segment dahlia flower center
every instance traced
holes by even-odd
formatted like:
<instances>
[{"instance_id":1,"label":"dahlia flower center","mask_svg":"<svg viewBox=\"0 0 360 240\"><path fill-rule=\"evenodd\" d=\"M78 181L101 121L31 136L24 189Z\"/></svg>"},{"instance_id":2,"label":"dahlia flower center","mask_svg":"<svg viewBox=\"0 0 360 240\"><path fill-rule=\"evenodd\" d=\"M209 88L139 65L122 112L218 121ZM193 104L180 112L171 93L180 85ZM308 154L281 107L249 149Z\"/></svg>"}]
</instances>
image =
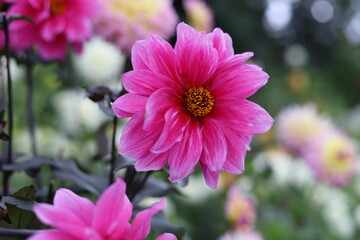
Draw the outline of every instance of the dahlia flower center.
<instances>
[{"instance_id":1,"label":"dahlia flower center","mask_svg":"<svg viewBox=\"0 0 360 240\"><path fill-rule=\"evenodd\" d=\"M202 87L197 88L195 87L191 87L185 94L185 102L187 110L195 117L204 117L210 113L215 103L215 99L214 98L208 90Z\"/></svg>"},{"instance_id":2,"label":"dahlia flower center","mask_svg":"<svg viewBox=\"0 0 360 240\"><path fill-rule=\"evenodd\" d=\"M347 171L351 166L351 160L353 156L352 156L351 152L348 148L348 146L344 142L337 140L334 139L329 141L326 145L325 150L325 156L327 160L327 164L329 168L330 169L337 172Z\"/></svg>"},{"instance_id":3,"label":"dahlia flower center","mask_svg":"<svg viewBox=\"0 0 360 240\"><path fill-rule=\"evenodd\" d=\"M53 15L59 15L65 12L66 10L66 5L65 0L50 0L50 10Z\"/></svg>"},{"instance_id":4,"label":"dahlia flower center","mask_svg":"<svg viewBox=\"0 0 360 240\"><path fill-rule=\"evenodd\" d=\"M155 4L153 0L130 0L132 1L126 0L113 0L109 2L109 4L112 9L117 12L122 13L129 19L134 19L138 16L145 17L150 17L154 15L157 11L158 7L156 3Z\"/></svg>"}]
</instances>

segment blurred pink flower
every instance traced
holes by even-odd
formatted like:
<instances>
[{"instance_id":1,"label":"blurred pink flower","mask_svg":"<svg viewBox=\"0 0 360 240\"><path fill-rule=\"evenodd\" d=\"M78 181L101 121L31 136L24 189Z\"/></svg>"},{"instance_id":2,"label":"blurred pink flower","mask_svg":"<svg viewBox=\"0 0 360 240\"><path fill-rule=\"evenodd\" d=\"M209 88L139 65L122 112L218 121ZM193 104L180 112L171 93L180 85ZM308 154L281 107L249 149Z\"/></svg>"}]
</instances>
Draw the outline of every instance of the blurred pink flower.
<instances>
[{"instance_id":1,"label":"blurred pink flower","mask_svg":"<svg viewBox=\"0 0 360 240\"><path fill-rule=\"evenodd\" d=\"M92 18L96 12L99 1L89 0L7 0L13 3L7 13L8 17L15 14L29 17L34 23L23 20L18 20L13 22L9 25L9 29L11 37L11 46L17 50L23 50L35 45L43 58L48 60L53 59L63 59L67 49L67 44L70 43L76 51L80 51L83 41L89 39L92 35Z\"/></svg>"},{"instance_id":2,"label":"blurred pink flower","mask_svg":"<svg viewBox=\"0 0 360 240\"><path fill-rule=\"evenodd\" d=\"M96 32L108 41L112 42L125 52L130 53L132 47L135 41L145 39L146 35L150 33L156 34L165 39L171 37L174 32L178 19L175 11L172 6L172 0L103 0L104 4L99 13L95 19L95 26Z\"/></svg>"},{"instance_id":3,"label":"blurred pink flower","mask_svg":"<svg viewBox=\"0 0 360 240\"><path fill-rule=\"evenodd\" d=\"M221 237L220 236L220 240L263 240L263 237L257 232L243 232L236 230L235 231L226 233L226 234Z\"/></svg>"},{"instance_id":4,"label":"blurred pink flower","mask_svg":"<svg viewBox=\"0 0 360 240\"><path fill-rule=\"evenodd\" d=\"M156 35L150 34L145 41L139 41L134 45L132 53L132 62L134 70L123 75L122 79L124 86L129 93L117 99L112 106L115 113L119 118L132 117L123 130L118 153L137 159L135 167L138 171L158 170L168 163L169 167L169 180L175 182L185 177L193 172L197 163L201 165L207 184L214 189L217 185L220 170L225 170L234 174L241 174L244 170L244 158L249 146L252 135L268 131L273 124L273 120L266 111L256 104L245 99L253 94L260 88L265 85L269 76L257 66L243 63L254 54L248 53L234 55L230 36L219 29L215 29L213 33L207 35L203 32L199 32L184 23L180 23L177 28L177 41L174 49L165 41Z\"/></svg>"},{"instance_id":5,"label":"blurred pink flower","mask_svg":"<svg viewBox=\"0 0 360 240\"><path fill-rule=\"evenodd\" d=\"M103 240L117 240L122 239L141 240L146 238L150 231L150 224L151 217L164 208L166 204L166 199L162 198L159 202L155 203L151 208L142 211L137 214L130 225L129 221L132 215L132 205L125 193L125 184L122 180L118 178L115 183L108 187L100 197L96 205L95 205L88 199L79 196L67 189L60 189L56 192L53 205L41 203L34 206L34 211L38 218L44 223L54 227L58 230L44 230L30 237L29 240L86 240L90 239ZM157 239L164 240L173 240L177 238L171 234L164 234Z\"/></svg>"},{"instance_id":6,"label":"blurred pink flower","mask_svg":"<svg viewBox=\"0 0 360 240\"><path fill-rule=\"evenodd\" d=\"M234 226L238 231L244 232L248 232L253 229L256 218L256 212L255 207L253 201L249 198L242 195L239 189L235 185L229 189L225 206L225 213L227 218Z\"/></svg>"},{"instance_id":7,"label":"blurred pink flower","mask_svg":"<svg viewBox=\"0 0 360 240\"><path fill-rule=\"evenodd\" d=\"M311 138L311 142L303 151L303 155L306 161L307 162L317 178L332 185L339 186L343 186L347 184L351 178L356 173L357 155L356 148L354 142L346 135L338 130L333 129Z\"/></svg>"},{"instance_id":8,"label":"blurred pink flower","mask_svg":"<svg viewBox=\"0 0 360 240\"><path fill-rule=\"evenodd\" d=\"M313 104L308 104L304 105L294 105L286 108L280 112L276 120L276 129L277 137L281 145L282 145L288 150L295 154L301 153L302 149L307 146L312 137L316 136L322 132L327 130L333 128L333 126L330 120L327 116L321 115L319 114L315 105Z\"/></svg>"},{"instance_id":9,"label":"blurred pink flower","mask_svg":"<svg viewBox=\"0 0 360 240\"><path fill-rule=\"evenodd\" d=\"M209 8L205 1L201 0L185 0L183 3L185 12L187 15L188 20L190 25L196 29L196 30L200 31L211 32L214 27L214 18L212 10Z\"/></svg>"}]
</instances>

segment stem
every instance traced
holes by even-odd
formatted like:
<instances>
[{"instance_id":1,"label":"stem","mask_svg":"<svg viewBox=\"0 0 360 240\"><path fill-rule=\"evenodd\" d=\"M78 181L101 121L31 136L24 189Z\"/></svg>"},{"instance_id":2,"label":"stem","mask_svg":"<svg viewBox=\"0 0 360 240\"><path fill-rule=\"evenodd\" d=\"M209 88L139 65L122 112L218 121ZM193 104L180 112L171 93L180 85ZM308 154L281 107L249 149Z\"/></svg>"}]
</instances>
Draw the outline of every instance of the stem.
<instances>
[{"instance_id":1,"label":"stem","mask_svg":"<svg viewBox=\"0 0 360 240\"><path fill-rule=\"evenodd\" d=\"M114 181L114 172L115 168L116 152L116 142L115 144L116 133L117 117L114 117L113 120L113 132L112 136L111 153L111 162L110 160L111 167L109 177L109 185L113 183Z\"/></svg>"},{"instance_id":2,"label":"stem","mask_svg":"<svg viewBox=\"0 0 360 240\"><path fill-rule=\"evenodd\" d=\"M31 60L31 55L29 49L26 53L25 65L26 67L26 75L27 95L27 104L26 102L27 114L28 124L30 136L31 152L33 156L37 155L36 141L35 134L35 123L33 105L33 83L32 70L33 66Z\"/></svg>"},{"instance_id":3,"label":"stem","mask_svg":"<svg viewBox=\"0 0 360 240\"><path fill-rule=\"evenodd\" d=\"M2 13L3 21L4 25L5 41L5 47L6 59L7 63L6 64L7 70L8 100L8 133L9 137L8 146L7 158L6 163L11 165L12 161L12 141L13 119L13 114L12 93L12 82L10 70L10 50L9 39L8 22L6 17L6 13ZM11 172L3 171L3 193L4 195L8 195L9 191L9 178L11 174Z\"/></svg>"},{"instance_id":4,"label":"stem","mask_svg":"<svg viewBox=\"0 0 360 240\"><path fill-rule=\"evenodd\" d=\"M3 235L12 235L25 236L29 236L38 232L42 230L25 229L18 229L6 228L0 227L0 236Z\"/></svg>"},{"instance_id":5,"label":"stem","mask_svg":"<svg viewBox=\"0 0 360 240\"><path fill-rule=\"evenodd\" d=\"M146 172L145 176L143 178L139 183L132 193L128 194L130 195L128 196L130 201L132 201L135 197L141 190L145 185L145 184L149 177L152 173L152 171L148 171L150 172Z\"/></svg>"}]
</instances>

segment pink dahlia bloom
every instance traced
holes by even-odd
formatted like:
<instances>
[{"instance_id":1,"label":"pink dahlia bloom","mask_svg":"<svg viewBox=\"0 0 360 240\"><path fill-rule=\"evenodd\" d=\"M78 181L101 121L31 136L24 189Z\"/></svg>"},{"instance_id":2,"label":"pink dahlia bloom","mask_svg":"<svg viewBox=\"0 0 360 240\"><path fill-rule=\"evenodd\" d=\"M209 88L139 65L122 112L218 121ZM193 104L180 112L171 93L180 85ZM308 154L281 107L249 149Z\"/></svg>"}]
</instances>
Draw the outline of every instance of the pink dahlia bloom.
<instances>
[{"instance_id":1,"label":"pink dahlia bloom","mask_svg":"<svg viewBox=\"0 0 360 240\"><path fill-rule=\"evenodd\" d=\"M186 0L182 3L184 4L184 9L188 19L190 25L194 27L196 30L200 31L211 32L214 27L214 18L212 10L209 8L205 1L201 0Z\"/></svg>"},{"instance_id":2,"label":"pink dahlia bloom","mask_svg":"<svg viewBox=\"0 0 360 240\"><path fill-rule=\"evenodd\" d=\"M324 115L319 114L315 104L307 104L305 105L294 105L286 108L280 112L276 120L276 129L277 137L281 145L283 145L286 149L295 154L301 153L304 148L308 145L311 138L322 133L323 132L333 128L333 125L328 117Z\"/></svg>"},{"instance_id":3,"label":"pink dahlia bloom","mask_svg":"<svg viewBox=\"0 0 360 240\"><path fill-rule=\"evenodd\" d=\"M303 150L303 155L306 161L318 179L332 185L339 186L343 186L347 184L351 178L356 172L356 165L358 161L356 148L354 142L346 135L342 132L334 129L323 133L311 139L312 142Z\"/></svg>"},{"instance_id":4,"label":"pink dahlia bloom","mask_svg":"<svg viewBox=\"0 0 360 240\"><path fill-rule=\"evenodd\" d=\"M87 240L91 239L96 240L141 240L146 238L150 231L150 224L151 217L164 208L166 204L166 199L162 198L159 202L154 204L151 208L142 211L137 214L130 225L129 221L132 215L132 205L125 193L125 184L121 179L117 179L115 183L108 187L100 197L96 205L92 203L89 199L81 197L67 189L60 189L56 192L53 205L41 203L34 206L34 211L38 218L44 223L53 226L57 230L44 230L30 237L29 240ZM162 234L157 240L176 240L175 236L171 234Z\"/></svg>"},{"instance_id":5,"label":"pink dahlia bloom","mask_svg":"<svg viewBox=\"0 0 360 240\"><path fill-rule=\"evenodd\" d=\"M14 49L18 50L22 50L36 45L41 56L45 59L63 59L67 49L67 44L70 43L78 52L81 48L81 45L84 40L88 40L92 35L92 23L91 19L96 12L98 4L96 0L7 0L13 3L7 14L10 16L15 14L29 17L34 23L22 20L18 20L11 23L9 27L11 38L11 44Z\"/></svg>"},{"instance_id":6,"label":"pink dahlia bloom","mask_svg":"<svg viewBox=\"0 0 360 240\"><path fill-rule=\"evenodd\" d=\"M256 218L256 214L255 207L253 201L249 198L244 196L237 187L234 186L230 188L228 193L227 200L225 206L225 213L227 218L230 222L234 224L234 227L238 230L242 232L248 232L253 229Z\"/></svg>"},{"instance_id":7,"label":"pink dahlia bloom","mask_svg":"<svg viewBox=\"0 0 360 240\"><path fill-rule=\"evenodd\" d=\"M158 35L163 38L168 38L173 35L178 19L175 11L172 6L172 0L103 0L104 4L95 19L95 26L96 32L108 41L112 42L125 52L130 53L132 47L135 41L145 39L150 32Z\"/></svg>"},{"instance_id":8,"label":"pink dahlia bloom","mask_svg":"<svg viewBox=\"0 0 360 240\"><path fill-rule=\"evenodd\" d=\"M244 158L249 146L252 135L268 131L274 121L266 111L256 104L245 99L253 94L266 83L269 76L258 67L243 63L254 54L248 53L234 55L231 38L219 29L209 34L197 31L184 23L180 23L177 28L177 41L174 49L165 41L156 35L150 34L146 40L137 42L134 46L132 52L132 62L134 70L124 74L122 78L124 86L129 93L117 99L113 104L113 110L119 118L132 117L123 130L118 153L137 159L135 166L137 171L160 170L165 164L169 165L169 179L174 182L186 177L194 171L196 165L200 163L208 185L215 188L217 184L220 170L225 170L234 174L241 174L244 169Z\"/></svg>"}]
</instances>

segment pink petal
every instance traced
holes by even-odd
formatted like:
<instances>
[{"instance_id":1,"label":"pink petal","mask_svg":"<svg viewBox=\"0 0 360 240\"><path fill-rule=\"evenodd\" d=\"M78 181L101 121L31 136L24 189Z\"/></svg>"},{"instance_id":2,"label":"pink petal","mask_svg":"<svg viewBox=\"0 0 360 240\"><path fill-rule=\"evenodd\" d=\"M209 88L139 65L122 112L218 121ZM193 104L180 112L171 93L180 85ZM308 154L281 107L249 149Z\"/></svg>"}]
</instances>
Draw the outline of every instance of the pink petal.
<instances>
[{"instance_id":1,"label":"pink petal","mask_svg":"<svg viewBox=\"0 0 360 240\"><path fill-rule=\"evenodd\" d=\"M260 88L264 86L267 82L269 75L263 71L258 66L252 65L242 64L242 56L238 55L238 57L235 56L231 61L224 64L217 69L216 73L214 73L214 77L211 81L210 91L215 95L217 99L224 98L246 98L252 95Z\"/></svg>"},{"instance_id":2,"label":"pink petal","mask_svg":"<svg viewBox=\"0 0 360 240\"><path fill-rule=\"evenodd\" d=\"M40 39L38 43L40 55L41 55L43 59L48 60L55 60L53 59L63 60L65 56L67 47L67 43L65 38L63 35L59 35L52 41L45 41Z\"/></svg>"},{"instance_id":3,"label":"pink petal","mask_svg":"<svg viewBox=\"0 0 360 240\"><path fill-rule=\"evenodd\" d=\"M150 151L154 153L159 153L167 151L176 143L182 140L184 130L186 129L189 123L190 119L190 115L184 111L183 107L175 107L168 110L165 115L165 124L162 132L159 138Z\"/></svg>"},{"instance_id":4,"label":"pink petal","mask_svg":"<svg viewBox=\"0 0 360 240\"><path fill-rule=\"evenodd\" d=\"M155 239L158 240L177 240L176 236L170 233L165 233L161 235L157 238Z\"/></svg>"},{"instance_id":5,"label":"pink petal","mask_svg":"<svg viewBox=\"0 0 360 240\"><path fill-rule=\"evenodd\" d=\"M173 83L175 82L164 75L152 71L146 70L137 70L135 71L130 71L122 75L122 81L124 86L126 90L132 93L140 95L149 96L157 90L161 88L168 87L173 89L180 88Z\"/></svg>"},{"instance_id":6,"label":"pink petal","mask_svg":"<svg viewBox=\"0 0 360 240\"><path fill-rule=\"evenodd\" d=\"M150 233L151 221L152 216L153 216L160 211L165 208L166 204L166 200L163 196L160 201L152 205L152 207L148 209L144 210L140 212L135 216L134 220L131 225L131 227L127 229L126 235L126 239L137 240L141 240L145 239L148 234Z\"/></svg>"},{"instance_id":7,"label":"pink petal","mask_svg":"<svg viewBox=\"0 0 360 240\"><path fill-rule=\"evenodd\" d=\"M113 110L117 117L121 118L125 118L133 116L136 113L141 111L145 109L146 102L148 98L146 97L131 93L129 93L122 96L115 100L115 102L111 104Z\"/></svg>"},{"instance_id":8,"label":"pink petal","mask_svg":"<svg viewBox=\"0 0 360 240\"><path fill-rule=\"evenodd\" d=\"M234 174L239 174L243 173L244 169L244 162L246 154L246 150L248 149L249 143L247 143L248 139L248 136L243 136L235 133L231 131L231 129L225 134L228 147L228 154L225 162L223 166L223 169L228 172Z\"/></svg>"},{"instance_id":9,"label":"pink petal","mask_svg":"<svg viewBox=\"0 0 360 240\"><path fill-rule=\"evenodd\" d=\"M220 124L214 120L207 118L209 119L204 119L204 122L202 131L203 149L200 162L201 161L203 165L207 166L211 171L219 171L222 167L227 155L227 144L223 132L221 124Z\"/></svg>"},{"instance_id":10,"label":"pink petal","mask_svg":"<svg viewBox=\"0 0 360 240\"><path fill-rule=\"evenodd\" d=\"M181 66L181 74L182 80L188 83L188 87L198 87L202 85L210 78L216 69L218 62L218 55L216 51L212 46L210 41L206 37L205 33L202 33L201 35L193 39L188 39L181 48L182 51L178 53L176 57L179 59L179 66Z\"/></svg>"},{"instance_id":11,"label":"pink petal","mask_svg":"<svg viewBox=\"0 0 360 240\"><path fill-rule=\"evenodd\" d=\"M45 224L50 225L59 230L76 238L81 238L86 239L87 235L86 230L89 226L81 219L74 213L70 211L70 209L65 208L61 208L48 204L41 203L34 206L34 211L37 217Z\"/></svg>"},{"instance_id":12,"label":"pink petal","mask_svg":"<svg viewBox=\"0 0 360 240\"><path fill-rule=\"evenodd\" d=\"M147 64L148 63L147 56L147 51L146 53L147 46L147 42L144 40L140 40L136 42L135 43L132 48L131 58L132 64L134 70L150 70L150 69Z\"/></svg>"},{"instance_id":13,"label":"pink petal","mask_svg":"<svg viewBox=\"0 0 360 240\"><path fill-rule=\"evenodd\" d=\"M159 73L166 76L174 81L180 81L177 71L176 66L176 61L174 51L170 44L161 38L153 34L149 34L146 39L147 43L147 61L148 59L147 66L154 72Z\"/></svg>"},{"instance_id":14,"label":"pink petal","mask_svg":"<svg viewBox=\"0 0 360 240\"><path fill-rule=\"evenodd\" d=\"M174 182L179 180L185 177L194 171L195 167L199 160L203 148L201 136L201 132L198 120L192 119L191 120L187 128L184 132L183 139L172 147L169 152L169 176L170 181Z\"/></svg>"},{"instance_id":15,"label":"pink petal","mask_svg":"<svg viewBox=\"0 0 360 240\"><path fill-rule=\"evenodd\" d=\"M73 213L82 220L85 224L90 226L92 221L93 213L95 209L95 206L89 199L81 197L77 195L71 191L67 189L62 188L58 190L57 189L54 199L54 204L57 208L64 209L65 209Z\"/></svg>"},{"instance_id":16,"label":"pink petal","mask_svg":"<svg viewBox=\"0 0 360 240\"><path fill-rule=\"evenodd\" d=\"M132 205L125 194L125 190L126 186L122 179L118 178L115 183L114 183L104 191L98 200L94 216L92 225L95 230L105 239L110 238L110 237L120 239L124 232L131 217L132 213Z\"/></svg>"},{"instance_id":17,"label":"pink petal","mask_svg":"<svg viewBox=\"0 0 360 240\"><path fill-rule=\"evenodd\" d=\"M74 237L63 232L58 231L54 230L46 230L38 233L37 233L29 238L27 239L30 240L77 240L80 238Z\"/></svg>"},{"instance_id":18,"label":"pink petal","mask_svg":"<svg viewBox=\"0 0 360 240\"><path fill-rule=\"evenodd\" d=\"M167 163L169 154L167 153L162 153L158 154L152 153L149 152L145 157L138 158L135 164L135 167L136 171L154 171L162 169L165 165Z\"/></svg>"},{"instance_id":19,"label":"pink petal","mask_svg":"<svg viewBox=\"0 0 360 240\"><path fill-rule=\"evenodd\" d=\"M217 101L214 107L215 117L216 115L217 120L221 121L231 128L239 133L246 135L252 135L267 132L271 127L274 121L268 113L262 108L258 105L252 102L247 100L231 99L223 99Z\"/></svg>"},{"instance_id":20,"label":"pink petal","mask_svg":"<svg viewBox=\"0 0 360 240\"><path fill-rule=\"evenodd\" d=\"M46 41L53 41L57 35L61 33L64 30L65 26L65 19L64 19L57 17L52 17L54 18L50 18L46 21L44 23L42 26L41 30L41 34L42 38Z\"/></svg>"},{"instance_id":21,"label":"pink petal","mask_svg":"<svg viewBox=\"0 0 360 240\"><path fill-rule=\"evenodd\" d=\"M67 38L70 42L84 41L91 37L92 33L92 28L91 21L85 18L80 18L75 16L69 19L68 19L65 31Z\"/></svg>"},{"instance_id":22,"label":"pink petal","mask_svg":"<svg viewBox=\"0 0 360 240\"><path fill-rule=\"evenodd\" d=\"M201 33L195 30L195 29L188 25L183 22L182 22L178 24L177 29L177 38L175 46L175 50L176 54L180 54L183 50L183 48L189 40L193 39L200 36Z\"/></svg>"},{"instance_id":23,"label":"pink petal","mask_svg":"<svg viewBox=\"0 0 360 240\"><path fill-rule=\"evenodd\" d=\"M119 153L123 155L128 157L137 159L142 157L148 154L149 150L153 145L155 141L159 136L161 132L156 133L148 132L143 130L144 118L144 112L141 112L134 115L125 126L123 130L121 138L120 137Z\"/></svg>"},{"instance_id":24,"label":"pink petal","mask_svg":"<svg viewBox=\"0 0 360 240\"><path fill-rule=\"evenodd\" d=\"M226 33L224 33L221 29L217 28L212 31L214 32L208 34L208 36L211 40L213 43L213 47L218 51L219 59L220 60L222 60L230 56L233 56L234 54L234 50L232 46L232 40L230 36Z\"/></svg>"},{"instance_id":25,"label":"pink petal","mask_svg":"<svg viewBox=\"0 0 360 240\"><path fill-rule=\"evenodd\" d=\"M150 131L161 131L165 123L165 114L169 109L173 107L180 106L182 100L172 89L168 88L161 88L152 94L149 98L146 105L146 117L144 123L144 129Z\"/></svg>"},{"instance_id":26,"label":"pink petal","mask_svg":"<svg viewBox=\"0 0 360 240\"><path fill-rule=\"evenodd\" d=\"M208 167L203 164L200 164L201 167L205 178L206 184L210 187L215 189L216 188L217 188L218 181L220 172L219 170L215 171L211 171Z\"/></svg>"}]
</instances>

